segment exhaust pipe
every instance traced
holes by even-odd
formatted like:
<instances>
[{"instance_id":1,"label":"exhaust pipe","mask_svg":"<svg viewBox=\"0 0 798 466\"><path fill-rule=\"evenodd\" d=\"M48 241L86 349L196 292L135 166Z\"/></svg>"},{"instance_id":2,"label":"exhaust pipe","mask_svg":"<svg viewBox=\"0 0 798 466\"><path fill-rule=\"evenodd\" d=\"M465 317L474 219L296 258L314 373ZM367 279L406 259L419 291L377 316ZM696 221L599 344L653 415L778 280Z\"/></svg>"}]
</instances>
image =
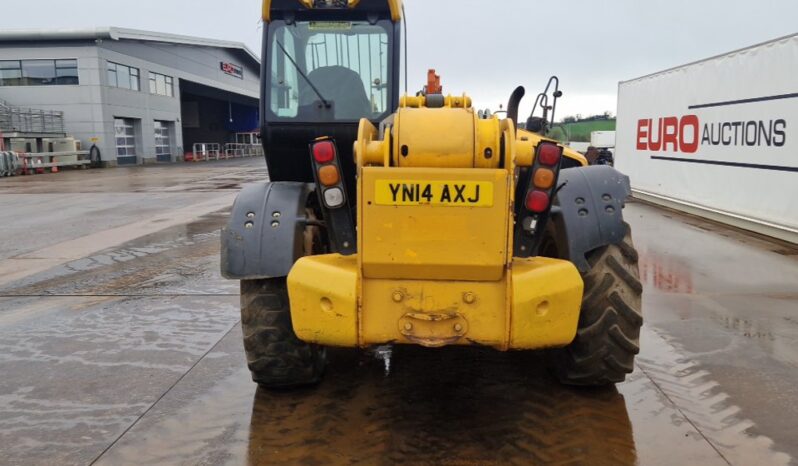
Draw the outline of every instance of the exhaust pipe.
<instances>
[{"instance_id":1,"label":"exhaust pipe","mask_svg":"<svg viewBox=\"0 0 798 466\"><path fill-rule=\"evenodd\" d=\"M518 128L518 114L520 102L525 94L525 90L523 86L518 86L512 93L509 100L507 107L507 118L513 121L515 128Z\"/></svg>"}]
</instances>

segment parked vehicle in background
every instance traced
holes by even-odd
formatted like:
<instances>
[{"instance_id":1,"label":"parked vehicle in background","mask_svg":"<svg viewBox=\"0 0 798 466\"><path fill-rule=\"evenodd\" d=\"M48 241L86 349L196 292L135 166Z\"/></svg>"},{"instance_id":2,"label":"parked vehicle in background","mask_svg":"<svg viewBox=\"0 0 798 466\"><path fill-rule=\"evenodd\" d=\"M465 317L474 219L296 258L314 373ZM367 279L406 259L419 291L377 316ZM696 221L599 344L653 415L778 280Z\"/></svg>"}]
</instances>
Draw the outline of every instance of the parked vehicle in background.
<instances>
[{"instance_id":1,"label":"parked vehicle in background","mask_svg":"<svg viewBox=\"0 0 798 466\"><path fill-rule=\"evenodd\" d=\"M590 145L595 147L599 149L605 148L606 149L615 148L616 131L592 131L590 137Z\"/></svg>"}]
</instances>

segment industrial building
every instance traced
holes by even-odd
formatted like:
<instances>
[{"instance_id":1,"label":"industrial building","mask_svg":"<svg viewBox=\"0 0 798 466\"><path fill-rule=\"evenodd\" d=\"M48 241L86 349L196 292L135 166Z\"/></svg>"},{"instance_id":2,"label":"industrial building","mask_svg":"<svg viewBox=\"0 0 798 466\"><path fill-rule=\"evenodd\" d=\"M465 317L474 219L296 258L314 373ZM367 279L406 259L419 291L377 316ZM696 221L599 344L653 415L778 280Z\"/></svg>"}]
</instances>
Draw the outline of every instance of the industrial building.
<instances>
[{"instance_id":1,"label":"industrial building","mask_svg":"<svg viewBox=\"0 0 798 466\"><path fill-rule=\"evenodd\" d=\"M241 43L119 28L85 30L46 30L0 31L0 130L6 145L28 152L51 152L54 143L73 137L79 147L85 150L95 144L100 151L102 164L108 166L182 160L185 152L190 152L195 143L234 143L236 133L257 130L260 65L258 57Z\"/></svg>"}]
</instances>

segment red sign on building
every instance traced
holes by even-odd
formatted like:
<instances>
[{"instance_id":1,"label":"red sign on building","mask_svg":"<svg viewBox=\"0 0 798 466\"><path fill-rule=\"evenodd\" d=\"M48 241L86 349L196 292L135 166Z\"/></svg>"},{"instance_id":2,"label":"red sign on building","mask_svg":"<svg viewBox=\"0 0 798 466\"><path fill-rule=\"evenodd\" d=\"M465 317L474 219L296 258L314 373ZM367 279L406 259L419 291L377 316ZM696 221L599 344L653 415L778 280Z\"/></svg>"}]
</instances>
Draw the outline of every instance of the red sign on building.
<instances>
[{"instance_id":1,"label":"red sign on building","mask_svg":"<svg viewBox=\"0 0 798 466\"><path fill-rule=\"evenodd\" d=\"M220 62L220 66L222 71L226 74L236 77L243 80L243 69L241 66L230 63Z\"/></svg>"}]
</instances>

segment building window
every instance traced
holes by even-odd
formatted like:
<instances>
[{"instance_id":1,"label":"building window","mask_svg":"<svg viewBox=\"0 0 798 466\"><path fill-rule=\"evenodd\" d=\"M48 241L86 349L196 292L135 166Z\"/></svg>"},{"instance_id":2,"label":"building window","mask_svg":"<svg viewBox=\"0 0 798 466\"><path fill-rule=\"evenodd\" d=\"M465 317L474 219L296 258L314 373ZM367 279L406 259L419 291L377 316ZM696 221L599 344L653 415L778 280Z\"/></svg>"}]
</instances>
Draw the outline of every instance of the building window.
<instances>
[{"instance_id":1,"label":"building window","mask_svg":"<svg viewBox=\"0 0 798 466\"><path fill-rule=\"evenodd\" d=\"M28 86L51 85L79 85L77 59L36 59L34 60L0 60L0 86Z\"/></svg>"},{"instance_id":2,"label":"building window","mask_svg":"<svg viewBox=\"0 0 798 466\"><path fill-rule=\"evenodd\" d=\"M125 119L117 118L114 120L117 157L123 157L136 156L135 131L135 122L131 119Z\"/></svg>"},{"instance_id":3,"label":"building window","mask_svg":"<svg viewBox=\"0 0 798 466\"><path fill-rule=\"evenodd\" d=\"M23 85L46 85L55 84L55 64L54 60L22 60L21 63L22 71Z\"/></svg>"},{"instance_id":4,"label":"building window","mask_svg":"<svg viewBox=\"0 0 798 466\"><path fill-rule=\"evenodd\" d=\"M140 90L139 69L108 61L107 66L108 86L138 91Z\"/></svg>"},{"instance_id":5,"label":"building window","mask_svg":"<svg viewBox=\"0 0 798 466\"><path fill-rule=\"evenodd\" d=\"M15 86L22 85L22 78L21 61L11 61L5 60L0 62L0 85L5 86Z\"/></svg>"},{"instance_id":6,"label":"building window","mask_svg":"<svg viewBox=\"0 0 798 466\"><path fill-rule=\"evenodd\" d=\"M64 59L62 60L55 60L56 78L56 84L68 84L75 85L79 84L77 61L76 59Z\"/></svg>"},{"instance_id":7,"label":"building window","mask_svg":"<svg viewBox=\"0 0 798 466\"><path fill-rule=\"evenodd\" d=\"M172 97L174 94L173 77L151 72L149 74L149 83L150 93L160 95Z\"/></svg>"},{"instance_id":8,"label":"building window","mask_svg":"<svg viewBox=\"0 0 798 466\"><path fill-rule=\"evenodd\" d=\"M154 123L155 147L156 157L159 161L170 161L171 157L170 132L170 123L168 122L155 120Z\"/></svg>"}]
</instances>

